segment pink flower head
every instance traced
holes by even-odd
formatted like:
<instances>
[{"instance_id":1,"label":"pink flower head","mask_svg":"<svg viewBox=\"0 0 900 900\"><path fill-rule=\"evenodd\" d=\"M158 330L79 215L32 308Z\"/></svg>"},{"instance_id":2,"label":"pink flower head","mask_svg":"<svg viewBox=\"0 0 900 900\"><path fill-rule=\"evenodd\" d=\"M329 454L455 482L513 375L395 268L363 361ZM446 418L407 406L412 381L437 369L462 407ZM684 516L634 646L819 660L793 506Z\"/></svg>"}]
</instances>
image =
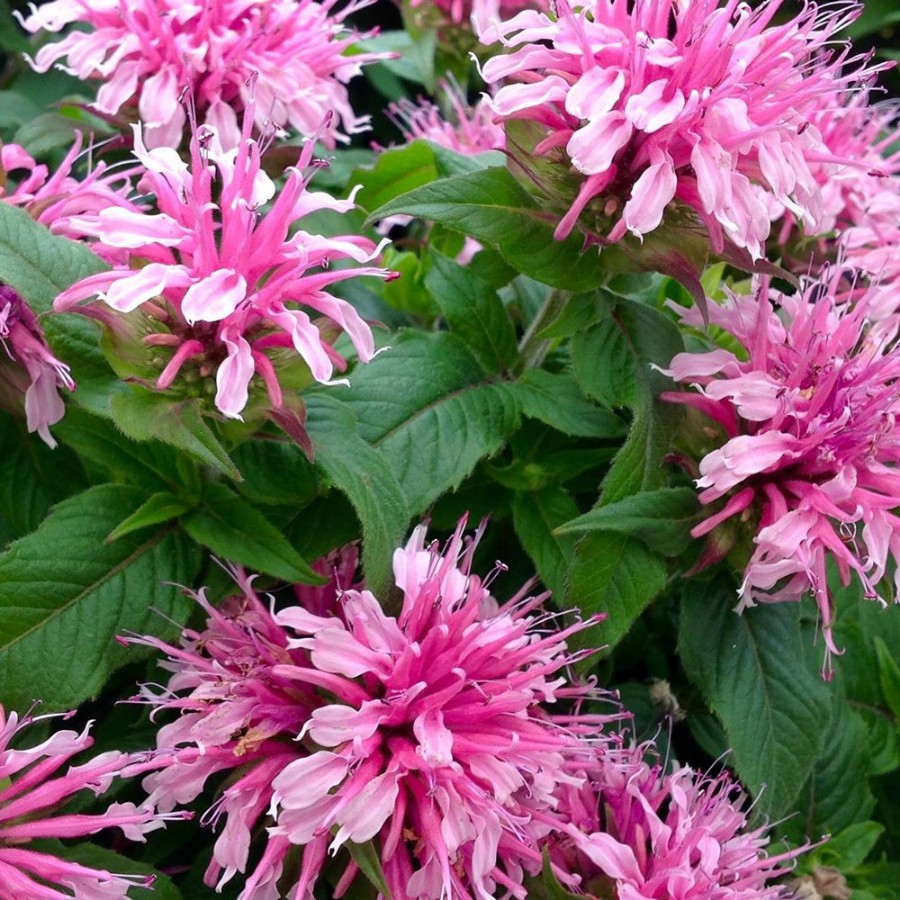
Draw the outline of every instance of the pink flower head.
<instances>
[{"instance_id":1,"label":"pink flower head","mask_svg":"<svg viewBox=\"0 0 900 900\"><path fill-rule=\"evenodd\" d=\"M250 114L244 122L245 136L235 150L223 151L214 129L203 127L192 136L190 166L170 148L146 149L140 126L135 126L135 154L147 170L139 186L154 197L159 213L113 208L65 219L67 230L98 240L101 245L128 250L129 262L76 283L56 299L56 311L67 311L95 296L118 314L144 313L143 342L164 357L155 387L165 391L185 369L204 382L213 373L216 381L215 405L225 417L241 419L255 374L264 382L271 410L282 411L285 403L274 359L288 365L296 352L315 380L330 384L335 370L346 366L325 336L339 329L348 335L361 361L369 361L375 352L371 331L350 303L327 292L331 285L362 274L389 279L394 273L374 267L330 267L333 261L370 262L379 252L370 240L355 235L324 237L294 227L308 214L325 209L343 213L354 208L354 202L307 190L313 159L313 141L305 143L280 192L261 167L261 145L249 136ZM109 311L97 311L96 304L86 312L110 320Z\"/></svg>"},{"instance_id":2,"label":"pink flower head","mask_svg":"<svg viewBox=\"0 0 900 900\"><path fill-rule=\"evenodd\" d=\"M462 522L444 552L426 544L423 526L394 557L394 575L404 601L397 617L386 613L368 590L342 589L331 614L320 614L331 602L302 594L317 612L299 604L271 613L242 578L243 595L216 612L199 597L210 617L205 632L186 634L179 649L144 638L169 653L170 682L157 697L144 692L156 707L180 711L180 717L160 732L158 747L173 747L170 765L146 780L153 801L166 809L195 798L212 772L241 767L206 818L226 818L206 880L220 885L247 867L251 831L269 811L268 840L240 898L270 898L292 845L305 848L290 896L310 898L326 857L348 843L374 842L394 897L491 897L498 890L524 898L523 867L534 873L542 864L537 842L546 832L559 783L578 783L564 770L568 758L587 752L578 737L611 717L546 713L540 704L581 699L589 689L568 686L560 672L579 655L566 650L565 637L591 624L580 622L560 631L548 630L549 616L535 613L545 597L524 598L524 592L500 606L470 569L476 543L463 540ZM358 871L351 863L340 882L344 888Z\"/></svg>"},{"instance_id":3,"label":"pink flower head","mask_svg":"<svg viewBox=\"0 0 900 900\"><path fill-rule=\"evenodd\" d=\"M37 432L47 445L54 449L56 443L48 428L63 418L65 407L57 389L63 387L71 391L76 388L69 372L69 367L56 358L50 350L37 317L17 293L7 285L0 285L0 379L8 385L15 400L14 405L19 406L18 398L23 392L28 432Z\"/></svg>"},{"instance_id":4,"label":"pink flower head","mask_svg":"<svg viewBox=\"0 0 900 900\"><path fill-rule=\"evenodd\" d=\"M28 714L20 720L16 713L6 713L0 705L0 900L64 900L71 897L80 900L124 900L130 887L152 885L152 877L114 874L60 858L41 850L30 849L29 842L38 839L65 839L89 836L107 828L119 828L129 840L143 841L146 832L162 827L164 818L148 808L140 809L129 803L114 803L102 814L60 813L55 810L85 789L98 795L106 791L114 779L141 772L145 764L138 756L112 752L104 753L81 765L69 765L64 774L56 774L74 756L90 747L93 742L87 732L58 731L36 746L13 749L13 740L37 719Z\"/></svg>"},{"instance_id":5,"label":"pink flower head","mask_svg":"<svg viewBox=\"0 0 900 900\"><path fill-rule=\"evenodd\" d=\"M388 114L408 142L423 139L461 154L468 155L503 149L505 145L505 136L502 127L493 122L493 113L485 99L470 107L462 90L454 81L442 81L439 85L442 97L450 111L450 118L445 118L438 106L423 98L417 104L405 98L388 106Z\"/></svg>"},{"instance_id":6,"label":"pink flower head","mask_svg":"<svg viewBox=\"0 0 900 900\"><path fill-rule=\"evenodd\" d=\"M837 268L822 281L807 279L803 291L791 297L769 289L768 280L760 280L755 296L730 296L725 305L710 304L710 320L737 339L747 355L724 349L678 355L672 360L669 375L695 388L691 392L665 395L666 399L692 405L722 426L726 443L706 455L700 463L700 501L707 505L724 499L724 505L692 531L697 538L735 516L758 519L754 548L740 590L740 609L757 601L799 600L809 592L818 604L826 645L826 672L830 653L838 652L831 637L833 614L827 583L828 561L833 561L845 586L853 576L861 582L868 597L879 599L878 584L887 572L889 560L900 561L900 518L893 512L900 503L900 445L896 427L900 358L895 331L872 326L867 318L876 295L871 289L843 293L848 273ZM685 323L700 324L698 311L681 311Z\"/></svg>"},{"instance_id":7,"label":"pink flower head","mask_svg":"<svg viewBox=\"0 0 900 900\"><path fill-rule=\"evenodd\" d=\"M759 258L773 218L786 208L813 234L820 229L823 200L812 169L832 159L810 117L823 96L852 89L876 71L860 65L852 72L843 71L847 50L835 55L826 50L835 36L859 11L853 4L806 5L797 17L778 25L771 24L783 0L768 0L754 8L738 0L693 0L557 0L555 15L527 11L498 26L491 35L510 49L485 63L483 73L488 82L510 81L496 92L493 107L505 120L524 119L536 123L546 135L533 150L539 156L548 156L579 175L577 195L556 229L558 239L567 236L579 221L588 234L600 241L617 241L628 231L639 238L657 228L672 205L692 210L708 230L714 250L721 253L726 240Z\"/></svg>"},{"instance_id":8,"label":"pink flower head","mask_svg":"<svg viewBox=\"0 0 900 900\"><path fill-rule=\"evenodd\" d=\"M130 177L135 172L135 168L113 171L102 162L97 163L81 180L72 171L82 155L82 136L78 134L73 145L57 169L51 174L47 166L37 163L20 145L8 144L0 145L0 176L4 185L0 192L0 199L9 204L23 208L36 221L50 229L54 233L69 237L80 236L68 232L66 225L69 216L86 213L96 213L105 208L115 206L133 209L127 198L132 188ZM115 262L126 258L118 248L97 247L99 254L108 262Z\"/></svg>"},{"instance_id":9,"label":"pink flower head","mask_svg":"<svg viewBox=\"0 0 900 900\"><path fill-rule=\"evenodd\" d=\"M344 25L347 16L372 0L354 0L335 13L336 0L218 0L192 5L175 0L104 0L88 3L77 0L55 0L37 8L31 3L31 15L21 21L27 30L58 32L70 24L88 25L90 30L72 30L60 41L44 45L30 62L41 73L62 59L61 68L79 78L103 80L95 105L99 112L110 116L136 104L148 146L179 146L186 121L180 98L187 88L203 121L217 129L223 144L230 148L238 143L242 135L237 113L252 106L260 132L274 123L307 134L315 133L326 116L334 114L321 138L329 146L369 127L366 119L353 114L345 84L378 55L361 53L343 55L360 37Z\"/></svg>"},{"instance_id":10,"label":"pink flower head","mask_svg":"<svg viewBox=\"0 0 900 900\"><path fill-rule=\"evenodd\" d=\"M589 896L612 897L624 900L770 900L792 896L783 886L766 884L791 870L791 861L807 847L770 857L766 855L766 827L749 828L741 790L726 773L711 778L685 766L667 775L661 763L649 764L645 759L650 747L616 747L611 743L608 749L585 767L585 779L581 787L564 787L559 813L568 823L559 839L550 840L550 858L561 870L581 877L579 888Z\"/></svg>"}]
</instances>

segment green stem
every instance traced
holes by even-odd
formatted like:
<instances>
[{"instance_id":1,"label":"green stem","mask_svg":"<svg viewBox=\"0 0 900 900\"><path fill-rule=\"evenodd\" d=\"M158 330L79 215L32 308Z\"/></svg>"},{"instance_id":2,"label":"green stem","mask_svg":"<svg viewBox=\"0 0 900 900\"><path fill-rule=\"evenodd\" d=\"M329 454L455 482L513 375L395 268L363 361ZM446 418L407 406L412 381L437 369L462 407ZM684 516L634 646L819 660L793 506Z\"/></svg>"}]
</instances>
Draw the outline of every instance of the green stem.
<instances>
[{"instance_id":1,"label":"green stem","mask_svg":"<svg viewBox=\"0 0 900 900\"><path fill-rule=\"evenodd\" d=\"M539 367L554 343L553 339L540 338L540 333L558 317L572 296L570 292L561 290L551 290L539 311L526 330L519 344L519 360L516 368L521 372L531 368Z\"/></svg>"}]
</instances>

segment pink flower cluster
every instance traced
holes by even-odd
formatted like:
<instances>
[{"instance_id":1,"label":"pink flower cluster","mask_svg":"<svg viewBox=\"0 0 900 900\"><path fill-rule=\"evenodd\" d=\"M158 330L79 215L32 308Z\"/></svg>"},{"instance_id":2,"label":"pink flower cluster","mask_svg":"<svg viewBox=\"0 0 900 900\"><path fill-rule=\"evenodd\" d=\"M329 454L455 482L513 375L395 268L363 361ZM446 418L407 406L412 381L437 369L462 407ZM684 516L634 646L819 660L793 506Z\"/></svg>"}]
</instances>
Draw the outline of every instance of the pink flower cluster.
<instances>
[{"instance_id":1,"label":"pink flower cluster","mask_svg":"<svg viewBox=\"0 0 900 900\"><path fill-rule=\"evenodd\" d=\"M379 57L363 53L344 55L360 38L343 24L347 16L373 0L354 0L335 12L336 0L218 0L214 3L188 4L174 0L109 0L87 3L76 0L55 0L36 8L32 3L30 16L22 20L26 30L58 32L72 24L89 25L89 30L73 29L60 41L42 46L31 63L41 73L65 59L64 70L80 78L103 80L96 101L97 111L111 116L135 104L145 127L145 142L151 147L180 145L186 120L180 100L187 89L203 121L216 128L225 147L234 147L242 135L237 113L253 104L257 127L263 131L272 124L292 128L305 135L317 132L327 117L331 123L321 137L329 146L369 127L366 119L353 114L345 84L361 71L362 65Z\"/></svg>"},{"instance_id":2,"label":"pink flower cluster","mask_svg":"<svg viewBox=\"0 0 900 900\"><path fill-rule=\"evenodd\" d=\"M295 227L306 216L321 209L344 213L354 208L353 202L306 190L313 166L313 142L304 144L297 166L290 168L280 193L261 166L262 145L249 137L250 113L244 121L244 136L236 149L223 150L215 130L204 126L192 134L190 165L169 148L146 149L140 126L135 126L135 155L146 171L138 187L155 198L155 214L138 207L112 207L62 220L68 233L97 239L100 245L127 250L127 260L111 270L83 279L62 293L55 302L57 312L69 311L96 296L116 314L143 313L143 342L170 354L154 384L158 390L169 389L185 368L193 369L202 381L214 372L217 386L215 404L224 416L239 419L247 404L254 374L264 383L270 409L280 415L289 407L270 354L280 358L295 350L315 379L326 384L345 363L325 337L336 329L346 332L362 362L374 356L373 334L350 303L327 292L330 285L362 274L388 279L394 274L376 267L330 267L336 261L369 262L379 251L368 239L354 235L325 237ZM116 318L92 305L84 310L116 328ZM306 309L324 318L315 322ZM259 208L272 202L265 215Z\"/></svg>"},{"instance_id":3,"label":"pink flower cluster","mask_svg":"<svg viewBox=\"0 0 900 900\"><path fill-rule=\"evenodd\" d=\"M818 604L828 654L839 652L832 639L833 610L827 583L828 563L832 560L845 586L855 576L870 598L879 598L878 585L894 561L895 593L900 584L895 567L900 558L900 519L894 511L900 504L900 451L896 423L899 407L900 354L895 327L873 325L868 321L877 292L853 288L853 272L835 268L821 280L807 279L803 291L791 296L772 290L767 280L760 280L754 296L730 296L724 305L710 304L709 319L741 344L742 353L726 349L678 354L671 362L669 375L693 388L691 392L665 395L667 399L696 407L721 427L725 441L700 461L700 499L705 505L725 500L725 504L692 531L701 537L735 516L758 519L754 550L744 572L739 609L758 601L799 600L809 592ZM686 324L700 325L698 311L681 311Z\"/></svg>"},{"instance_id":4,"label":"pink flower cluster","mask_svg":"<svg viewBox=\"0 0 900 900\"><path fill-rule=\"evenodd\" d=\"M492 106L504 120L524 119L538 124L546 135L534 148L535 155L553 158L580 175L577 194L557 227L557 238L566 237L578 224L596 241L618 241L628 232L640 237L658 228L667 212L690 211L708 230L714 250L721 253L726 241L760 258L773 221L786 209L811 234L823 228L823 196L818 171L836 162L811 120L822 100L866 82L873 71L862 64L845 71L847 51L835 55L826 48L857 11L851 4L807 5L798 17L773 25L783 0L768 0L754 9L738 0L695 0L689 3L665 0L557 0L555 15L528 10L499 25L482 39L500 39L510 50L485 62L482 74L490 84L508 80L496 93Z\"/></svg>"},{"instance_id":5,"label":"pink flower cluster","mask_svg":"<svg viewBox=\"0 0 900 900\"><path fill-rule=\"evenodd\" d=\"M37 433L51 449L57 444L48 429L63 417L65 410L64 404L58 393L58 388L64 387L71 391L75 389L75 383L71 377L69 367L54 356L47 343L37 317L13 289L5 285L0 285L0 345L7 359L0 358L0 383L9 386L12 406L19 407L23 393L28 432Z\"/></svg>"},{"instance_id":6,"label":"pink flower cluster","mask_svg":"<svg viewBox=\"0 0 900 900\"><path fill-rule=\"evenodd\" d=\"M438 105L424 99L416 103L405 98L389 105L387 113L408 142L419 139L430 141L460 154L468 155L503 149L505 145L505 135L502 127L493 121L493 114L487 100L483 99L470 107L461 88L454 82L441 82L439 86L442 100L449 109L449 116L445 117Z\"/></svg>"},{"instance_id":7,"label":"pink flower cluster","mask_svg":"<svg viewBox=\"0 0 900 900\"><path fill-rule=\"evenodd\" d=\"M767 859L764 829L749 830L731 780L703 778L686 768L669 775L643 761L650 748L623 749L622 738L602 732L619 714L588 713L580 707L599 692L568 683L563 670L582 655L566 649L566 638L592 623L580 621L560 630L551 625L556 614L539 612L547 596L526 597L527 587L501 606L471 569L477 541L464 539L462 521L444 550L426 544L424 526L394 556L394 576L402 598L398 615L389 615L363 585L350 586L357 554L352 548L316 567L334 574L325 587L297 587L294 605L265 604L243 572L233 571L241 592L215 609L201 592L195 597L208 617L202 630L185 630L177 647L151 637L126 639L159 648L167 655L168 684L143 687L139 700L177 717L159 730L154 772L144 780L152 803L165 813L198 798L216 773L230 773L202 821L221 828L204 881L220 889L240 873L245 875L239 900L311 899L328 863L344 846L372 842L392 897L428 900L529 896L525 878L539 874L546 849L554 875L568 888L591 895L653 900L667 897L770 900L782 894L765 883L783 873L796 852ZM340 897L359 874L358 863L344 859L333 894Z\"/></svg>"},{"instance_id":8,"label":"pink flower cluster","mask_svg":"<svg viewBox=\"0 0 900 900\"><path fill-rule=\"evenodd\" d=\"M765 827L749 828L742 791L725 773L715 777L704 776L685 766L668 773L660 762L647 762L652 746L617 747L611 740L603 753L586 766L583 785L565 790L561 810L569 826L550 846L550 858L560 869L580 876L580 890L593 897L615 896L619 900L768 900L792 896L785 887L769 883L791 870L793 860L807 848L788 851L778 856L766 856L768 840Z\"/></svg>"},{"instance_id":9,"label":"pink flower cluster","mask_svg":"<svg viewBox=\"0 0 900 900\"><path fill-rule=\"evenodd\" d=\"M394 571L403 604L397 616L388 615L369 591L348 587L324 601L309 587L301 592L306 603L271 612L239 573L242 594L217 611L198 595L209 619L203 632L185 632L179 648L142 638L168 653L172 678L159 695L145 688L143 698L161 710L175 710L181 715L158 734L162 769L145 780L153 802L165 811L196 798L212 773L239 768L205 819L226 819L206 881L221 884L247 869L251 829L270 813L267 844L240 897L270 900L291 846L303 846L303 862L291 896L310 897L328 851L373 839L392 894L397 897L493 896L497 890L524 898L523 874L541 869L538 843L557 804L556 788L572 781L565 768L570 755L590 752L578 739L610 716L549 714L540 704L578 700L591 694L590 688L568 687L561 671L579 655L566 650L565 637L590 625L580 621L562 630L548 629L552 616L536 612L545 598L520 594L500 607L471 568L475 544L462 538L463 522L443 553L425 543L425 528L417 528L406 547L395 552ZM340 884L345 888L358 869L351 863Z\"/></svg>"},{"instance_id":10,"label":"pink flower cluster","mask_svg":"<svg viewBox=\"0 0 900 900\"><path fill-rule=\"evenodd\" d=\"M0 900L111 900L124 899L132 886L149 887L154 879L144 876L120 875L80 864L28 846L36 839L64 839L92 835L106 828L118 828L130 840L143 841L146 833L163 826L165 817L130 803L112 803L103 814L61 813L56 809L84 790L99 795L107 790L114 779L143 772L146 762L142 757L115 752L103 753L80 765L69 765L64 774L56 774L71 758L92 746L87 727L83 732L58 731L39 744L22 749L13 747L14 740L38 719L28 714L20 720L16 713L6 713L0 705Z\"/></svg>"}]
</instances>

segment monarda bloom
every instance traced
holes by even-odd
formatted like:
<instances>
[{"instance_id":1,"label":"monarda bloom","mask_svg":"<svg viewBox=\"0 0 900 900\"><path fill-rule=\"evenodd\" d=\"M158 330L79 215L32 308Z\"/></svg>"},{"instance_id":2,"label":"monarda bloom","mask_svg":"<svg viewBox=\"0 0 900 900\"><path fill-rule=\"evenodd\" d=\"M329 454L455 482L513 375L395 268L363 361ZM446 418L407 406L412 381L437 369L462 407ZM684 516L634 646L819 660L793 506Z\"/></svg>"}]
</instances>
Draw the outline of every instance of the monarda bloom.
<instances>
[{"instance_id":1,"label":"monarda bloom","mask_svg":"<svg viewBox=\"0 0 900 900\"><path fill-rule=\"evenodd\" d=\"M832 638L833 611L826 577L832 561L844 585L857 578L869 598L880 599L879 583L891 567L897 596L900 553L900 520L894 511L900 504L900 442L897 428L900 355L895 330L870 323L870 308L878 296L871 290L853 289L853 273L836 268L821 281L806 279L803 290L791 297L773 290L761 279L753 296L730 296L724 305L710 304L709 319L737 341L742 349L677 354L668 374L692 390L664 397L696 408L721 428L721 444L700 461L700 501L716 505L709 517L691 532L699 538L721 525L730 532L741 523L755 531L754 546L741 583L739 610L758 601L799 600L810 594L818 604L826 646L826 673L831 652L838 652ZM681 311L686 324L700 325L698 310Z\"/></svg>"},{"instance_id":2,"label":"monarda bloom","mask_svg":"<svg viewBox=\"0 0 900 900\"><path fill-rule=\"evenodd\" d=\"M639 238L658 228L665 217L681 229L698 221L708 232L713 249L721 254L727 242L760 258L773 218L787 208L810 233L821 229L822 192L812 170L831 158L810 118L824 97L852 89L872 75L861 63L852 73L842 70L848 53L829 50L835 35L858 11L852 4L806 5L799 14L781 24L772 24L783 0L769 0L756 7L734 0L719 6L718 0L556 0L554 14L525 11L495 28L491 36L503 42L508 51L485 62L482 73L490 84L505 82L495 93L493 107L505 121L525 120L532 125L509 148L552 200L569 205L555 232L562 239L577 226L598 243L619 241L628 231Z\"/></svg>"},{"instance_id":3,"label":"monarda bloom","mask_svg":"<svg viewBox=\"0 0 900 900\"><path fill-rule=\"evenodd\" d=\"M49 347L37 317L17 292L7 285L0 285L0 383L0 404L16 411L20 409L23 394L28 431L39 435L49 447L54 448L56 443L49 430L65 414L65 406L58 392L58 388L75 389L75 383L71 377L69 367L54 356Z\"/></svg>"},{"instance_id":4,"label":"monarda bloom","mask_svg":"<svg viewBox=\"0 0 900 900\"><path fill-rule=\"evenodd\" d=\"M106 791L115 778L140 773L146 761L138 756L114 752L104 753L80 765L69 765L63 774L57 774L73 756L89 748L93 742L87 732L57 731L41 743L21 746L20 734L37 720L29 714L20 719L15 712L7 713L0 705L0 900L109 900L124 899L132 886L150 887L152 877L115 874L55 856L43 849L31 849L30 842L39 839L64 839L86 837L108 828L118 828L130 840L143 841L145 833L161 826L165 817L127 803L113 803L101 814L68 813L58 811L60 806L86 790L98 795Z\"/></svg>"},{"instance_id":5,"label":"monarda bloom","mask_svg":"<svg viewBox=\"0 0 900 900\"><path fill-rule=\"evenodd\" d=\"M345 26L346 17L372 0L353 0L336 11L336 0L212 0L199 4L186 4L177 0L109 0L87 3L76 0L56 0L32 10L22 24L30 31L58 32L69 25L78 25L61 40L42 46L31 64L42 73L61 60L60 67L79 78L103 80L94 107L107 116L136 112L145 125L145 141L151 147L180 145L186 120L180 98L187 89L203 122L216 127L225 146L233 147L241 138L238 113L256 100L254 114L260 131L273 124L307 134L315 133L328 113L335 113L321 139L330 146L369 126L366 120L353 114L345 84L360 71L363 64L379 57L364 53L344 54L361 37Z\"/></svg>"},{"instance_id":6,"label":"monarda bloom","mask_svg":"<svg viewBox=\"0 0 900 900\"><path fill-rule=\"evenodd\" d=\"M611 743L585 766L582 786L562 789L559 812L568 825L548 842L550 858L562 870L580 878L578 889L589 897L634 900L772 900L794 896L785 886L771 883L791 870L793 861L806 847L769 857L765 852L769 841L765 827L749 828L744 794L725 772L713 778L683 766L668 774L661 762L647 762L650 746L618 747Z\"/></svg>"},{"instance_id":7,"label":"monarda bloom","mask_svg":"<svg viewBox=\"0 0 900 900\"><path fill-rule=\"evenodd\" d=\"M500 606L471 568L475 542L463 539L462 523L445 549L426 545L424 527L417 528L406 547L394 552L394 574L403 602L397 616L387 614L369 590L350 588L316 599L308 588L296 595L302 603L273 612L241 577L242 593L215 611L200 597L209 617L205 630L185 633L180 647L169 647L150 637L140 641L164 648L173 677L158 694L146 688L143 697L158 709L179 713L158 735L159 761L170 764L145 780L153 801L165 810L197 797L211 774L236 769L205 818L224 821L206 882L222 884L248 868L252 830L265 821L268 835L242 891L241 900L273 900L281 895L310 899L327 857L347 844L373 841L393 896L418 898L526 896L522 875L542 868L538 841L547 833L559 785L581 783L566 771L567 762L591 751L582 739L610 717L581 715L565 706L590 694L587 688L568 686L562 670L580 654L566 650L566 637L591 623L577 622L562 630L551 628L551 616L538 611L545 597L517 596ZM346 865L335 892L338 896L358 874L355 862ZM289 853L302 846L302 859L288 867ZM541 705L557 702L554 715Z\"/></svg>"},{"instance_id":8,"label":"monarda bloom","mask_svg":"<svg viewBox=\"0 0 900 900\"><path fill-rule=\"evenodd\" d=\"M250 115L245 118L245 135L236 149L224 152L213 129L202 127L192 136L190 165L169 148L146 149L139 126L135 126L135 154L146 170L139 189L154 197L158 212L112 208L65 219L67 232L95 239L100 245L128 250L129 263L83 279L58 296L56 311L80 310L101 320L112 333L138 333L146 351L142 372L153 371L149 384L160 390L205 393L210 378L215 377L215 405L224 417L241 419L256 375L264 387L268 412L293 434L289 423L297 402L283 393L280 378L328 383L345 362L330 343L343 330L363 362L375 354L372 332L350 303L327 292L330 286L361 274L390 279L394 273L368 266L332 266L339 261L366 263L379 252L369 239L353 235L326 237L302 230L304 216L323 209L344 213L355 205L306 188L313 171L313 141L305 143L296 168L290 168L280 193L260 166L261 144L249 137ZM97 295L100 299L86 307L79 305ZM306 365L296 372L297 354Z\"/></svg>"},{"instance_id":9,"label":"monarda bloom","mask_svg":"<svg viewBox=\"0 0 900 900\"><path fill-rule=\"evenodd\" d=\"M440 97L449 112L445 115L435 103L422 99L417 103L405 98L388 106L388 115L408 142L420 139L429 141L464 155L471 155L505 148L505 135L502 127L493 121L493 114L488 103L484 98L473 106L469 105L460 86L452 81L439 83Z\"/></svg>"}]
</instances>

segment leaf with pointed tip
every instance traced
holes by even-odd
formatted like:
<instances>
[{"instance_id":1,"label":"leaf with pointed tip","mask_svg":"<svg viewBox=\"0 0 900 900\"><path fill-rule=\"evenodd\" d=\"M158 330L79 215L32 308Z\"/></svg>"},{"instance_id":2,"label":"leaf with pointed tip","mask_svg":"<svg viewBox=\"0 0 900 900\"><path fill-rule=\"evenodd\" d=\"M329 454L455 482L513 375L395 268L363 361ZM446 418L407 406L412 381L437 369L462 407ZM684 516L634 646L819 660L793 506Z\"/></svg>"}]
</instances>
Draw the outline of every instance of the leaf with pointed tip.
<instances>
[{"instance_id":1,"label":"leaf with pointed tip","mask_svg":"<svg viewBox=\"0 0 900 900\"><path fill-rule=\"evenodd\" d=\"M190 583L198 566L198 554L184 536L166 526L144 529L107 544L104 539L115 526L134 513L148 498L146 491L123 485L100 485L59 503L36 531L14 543L0 558L0 702L11 708L25 709L38 698L49 711L69 710L98 693L112 671L141 654L120 646L114 638L125 631L171 635L175 630L169 622L184 620L191 606L176 585Z\"/></svg>"},{"instance_id":2,"label":"leaf with pointed tip","mask_svg":"<svg viewBox=\"0 0 900 900\"><path fill-rule=\"evenodd\" d=\"M286 581L307 584L321 584L324 579L313 571L282 534L254 507L242 499L230 488L222 484L212 483L204 487L201 505L181 516L181 525L192 538L221 558Z\"/></svg>"},{"instance_id":3,"label":"leaf with pointed tip","mask_svg":"<svg viewBox=\"0 0 900 900\"><path fill-rule=\"evenodd\" d=\"M346 402L356 414L361 435L376 446L388 460L405 495L412 515L422 512L443 493L457 487L479 461L496 453L519 423L519 409L509 385L489 377L463 342L452 334L407 332L398 339L390 353L382 355L354 374L351 392Z\"/></svg>"},{"instance_id":4,"label":"leaf with pointed tip","mask_svg":"<svg viewBox=\"0 0 900 900\"><path fill-rule=\"evenodd\" d=\"M161 492L153 495L133 513L117 525L107 537L107 542L116 540L132 532L143 528L168 522L180 516L191 508L184 500L170 493Z\"/></svg>"},{"instance_id":5,"label":"leaf with pointed tip","mask_svg":"<svg viewBox=\"0 0 900 900\"><path fill-rule=\"evenodd\" d=\"M200 401L196 399L176 399L166 394L131 385L129 391L113 396L111 405L113 418L117 426L128 436L138 441L155 439L171 445L188 453L199 461L213 467L235 481L240 481L242 476L215 435L205 421L200 411Z\"/></svg>"}]
</instances>

